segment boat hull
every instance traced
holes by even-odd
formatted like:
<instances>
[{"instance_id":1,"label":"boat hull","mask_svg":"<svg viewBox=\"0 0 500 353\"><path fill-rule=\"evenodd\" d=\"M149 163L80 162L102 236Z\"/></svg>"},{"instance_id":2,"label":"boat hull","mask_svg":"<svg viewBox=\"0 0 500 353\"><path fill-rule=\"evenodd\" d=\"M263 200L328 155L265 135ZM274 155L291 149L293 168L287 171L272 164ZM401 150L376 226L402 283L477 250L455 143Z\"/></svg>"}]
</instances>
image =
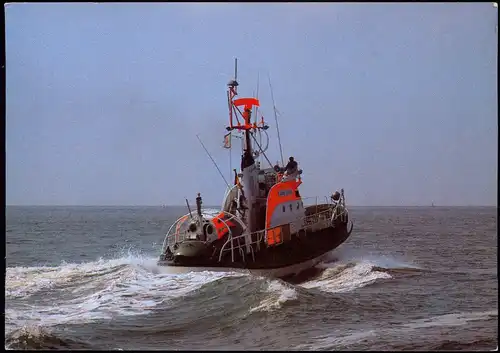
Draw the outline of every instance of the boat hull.
<instances>
[{"instance_id":1,"label":"boat hull","mask_svg":"<svg viewBox=\"0 0 500 353\"><path fill-rule=\"evenodd\" d=\"M263 276L282 278L298 274L316 265L325 259L330 253L344 242L351 235L346 222L335 227L331 227L314 232L293 234L290 241L273 247L266 247L263 243L261 249L253 254L241 254L235 250L233 259L229 250L223 258L219 260L219 252L216 248L211 251L210 246L200 242L184 244L169 257L162 257L157 265L169 267L169 272L183 273L193 271L223 271L240 272ZM218 256L208 256L212 253Z\"/></svg>"},{"instance_id":2,"label":"boat hull","mask_svg":"<svg viewBox=\"0 0 500 353\"><path fill-rule=\"evenodd\" d=\"M165 267L165 271L161 271L170 274L183 274L193 272L202 272L206 271L213 272L225 272L247 274L258 276L277 278L283 278L297 275L317 265L328 258L331 252L329 252L312 259L299 263L279 268L265 269L238 268L236 267L213 267L191 266L175 266L171 265L166 261L159 261L158 265Z\"/></svg>"}]
</instances>

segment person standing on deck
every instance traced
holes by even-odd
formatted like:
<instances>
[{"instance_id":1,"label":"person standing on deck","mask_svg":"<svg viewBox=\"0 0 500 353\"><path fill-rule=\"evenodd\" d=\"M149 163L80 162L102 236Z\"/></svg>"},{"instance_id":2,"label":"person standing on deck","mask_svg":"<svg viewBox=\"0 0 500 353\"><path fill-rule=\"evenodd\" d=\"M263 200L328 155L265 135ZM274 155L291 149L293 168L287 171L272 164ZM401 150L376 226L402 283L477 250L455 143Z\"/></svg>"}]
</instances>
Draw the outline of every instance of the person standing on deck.
<instances>
[{"instance_id":1,"label":"person standing on deck","mask_svg":"<svg viewBox=\"0 0 500 353\"><path fill-rule=\"evenodd\" d=\"M297 177L298 173L298 164L294 159L294 157L290 157L288 162L285 168L285 174L283 180L283 181L295 179Z\"/></svg>"}]
</instances>

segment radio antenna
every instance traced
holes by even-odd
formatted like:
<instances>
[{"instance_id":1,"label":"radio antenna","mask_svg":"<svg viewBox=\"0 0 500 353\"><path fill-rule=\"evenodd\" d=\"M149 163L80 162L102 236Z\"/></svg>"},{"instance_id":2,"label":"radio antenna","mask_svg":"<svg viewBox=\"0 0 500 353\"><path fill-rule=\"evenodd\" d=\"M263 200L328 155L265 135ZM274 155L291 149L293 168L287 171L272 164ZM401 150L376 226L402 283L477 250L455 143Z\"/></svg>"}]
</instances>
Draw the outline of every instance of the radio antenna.
<instances>
[{"instance_id":1,"label":"radio antenna","mask_svg":"<svg viewBox=\"0 0 500 353\"><path fill-rule=\"evenodd\" d=\"M237 81L237 58L235 58L235 67L234 80Z\"/></svg>"}]
</instances>

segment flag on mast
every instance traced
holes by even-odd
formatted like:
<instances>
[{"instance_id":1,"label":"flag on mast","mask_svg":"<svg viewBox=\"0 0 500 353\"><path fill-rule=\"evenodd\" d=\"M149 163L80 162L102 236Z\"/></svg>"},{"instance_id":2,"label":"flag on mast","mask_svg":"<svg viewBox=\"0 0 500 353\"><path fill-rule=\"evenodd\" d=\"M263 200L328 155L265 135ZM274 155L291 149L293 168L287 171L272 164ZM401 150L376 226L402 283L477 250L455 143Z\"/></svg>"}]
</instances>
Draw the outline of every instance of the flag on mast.
<instances>
[{"instance_id":1,"label":"flag on mast","mask_svg":"<svg viewBox=\"0 0 500 353\"><path fill-rule=\"evenodd\" d=\"M227 133L229 134L224 135L224 143L223 147L228 149L231 148L231 133Z\"/></svg>"}]
</instances>

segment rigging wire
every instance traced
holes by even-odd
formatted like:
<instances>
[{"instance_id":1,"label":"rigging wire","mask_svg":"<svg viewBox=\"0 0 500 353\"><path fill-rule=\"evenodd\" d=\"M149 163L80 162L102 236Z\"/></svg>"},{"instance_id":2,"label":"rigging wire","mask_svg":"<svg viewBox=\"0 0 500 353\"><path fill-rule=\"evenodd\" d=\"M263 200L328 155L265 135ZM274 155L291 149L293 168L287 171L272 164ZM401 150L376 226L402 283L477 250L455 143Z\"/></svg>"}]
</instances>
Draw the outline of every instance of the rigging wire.
<instances>
[{"instance_id":1,"label":"rigging wire","mask_svg":"<svg viewBox=\"0 0 500 353\"><path fill-rule=\"evenodd\" d=\"M272 169L273 167L273 166L269 159L267 157L265 153L263 151L262 154L266 160L269 164ZM262 152L262 149L258 142L253 134L251 134L252 137L257 145ZM269 138L267 133L264 129L264 131L269 141Z\"/></svg>"},{"instance_id":2,"label":"rigging wire","mask_svg":"<svg viewBox=\"0 0 500 353\"><path fill-rule=\"evenodd\" d=\"M214 160L197 134L196 136L202 146L209 157L212 161L214 165L218 171L222 178L226 184L228 188L230 187L229 183L227 181L223 175L223 174L218 166Z\"/></svg>"},{"instance_id":3,"label":"rigging wire","mask_svg":"<svg viewBox=\"0 0 500 353\"><path fill-rule=\"evenodd\" d=\"M259 97L259 91L260 75L258 71L257 83L256 96L257 100ZM259 106L256 107L255 116L255 122L257 125L258 121L258 116ZM262 135L260 132L259 137L259 141L261 145L262 143ZM262 159L261 160L262 162Z\"/></svg>"},{"instance_id":4,"label":"rigging wire","mask_svg":"<svg viewBox=\"0 0 500 353\"><path fill-rule=\"evenodd\" d=\"M275 104L275 103L271 81L269 73L268 74L268 79L270 88L274 114L277 132L278 141L279 145L280 153L281 158L282 166L284 166L284 162L283 155L282 147L279 130L278 119L277 114L277 110Z\"/></svg>"}]
</instances>

